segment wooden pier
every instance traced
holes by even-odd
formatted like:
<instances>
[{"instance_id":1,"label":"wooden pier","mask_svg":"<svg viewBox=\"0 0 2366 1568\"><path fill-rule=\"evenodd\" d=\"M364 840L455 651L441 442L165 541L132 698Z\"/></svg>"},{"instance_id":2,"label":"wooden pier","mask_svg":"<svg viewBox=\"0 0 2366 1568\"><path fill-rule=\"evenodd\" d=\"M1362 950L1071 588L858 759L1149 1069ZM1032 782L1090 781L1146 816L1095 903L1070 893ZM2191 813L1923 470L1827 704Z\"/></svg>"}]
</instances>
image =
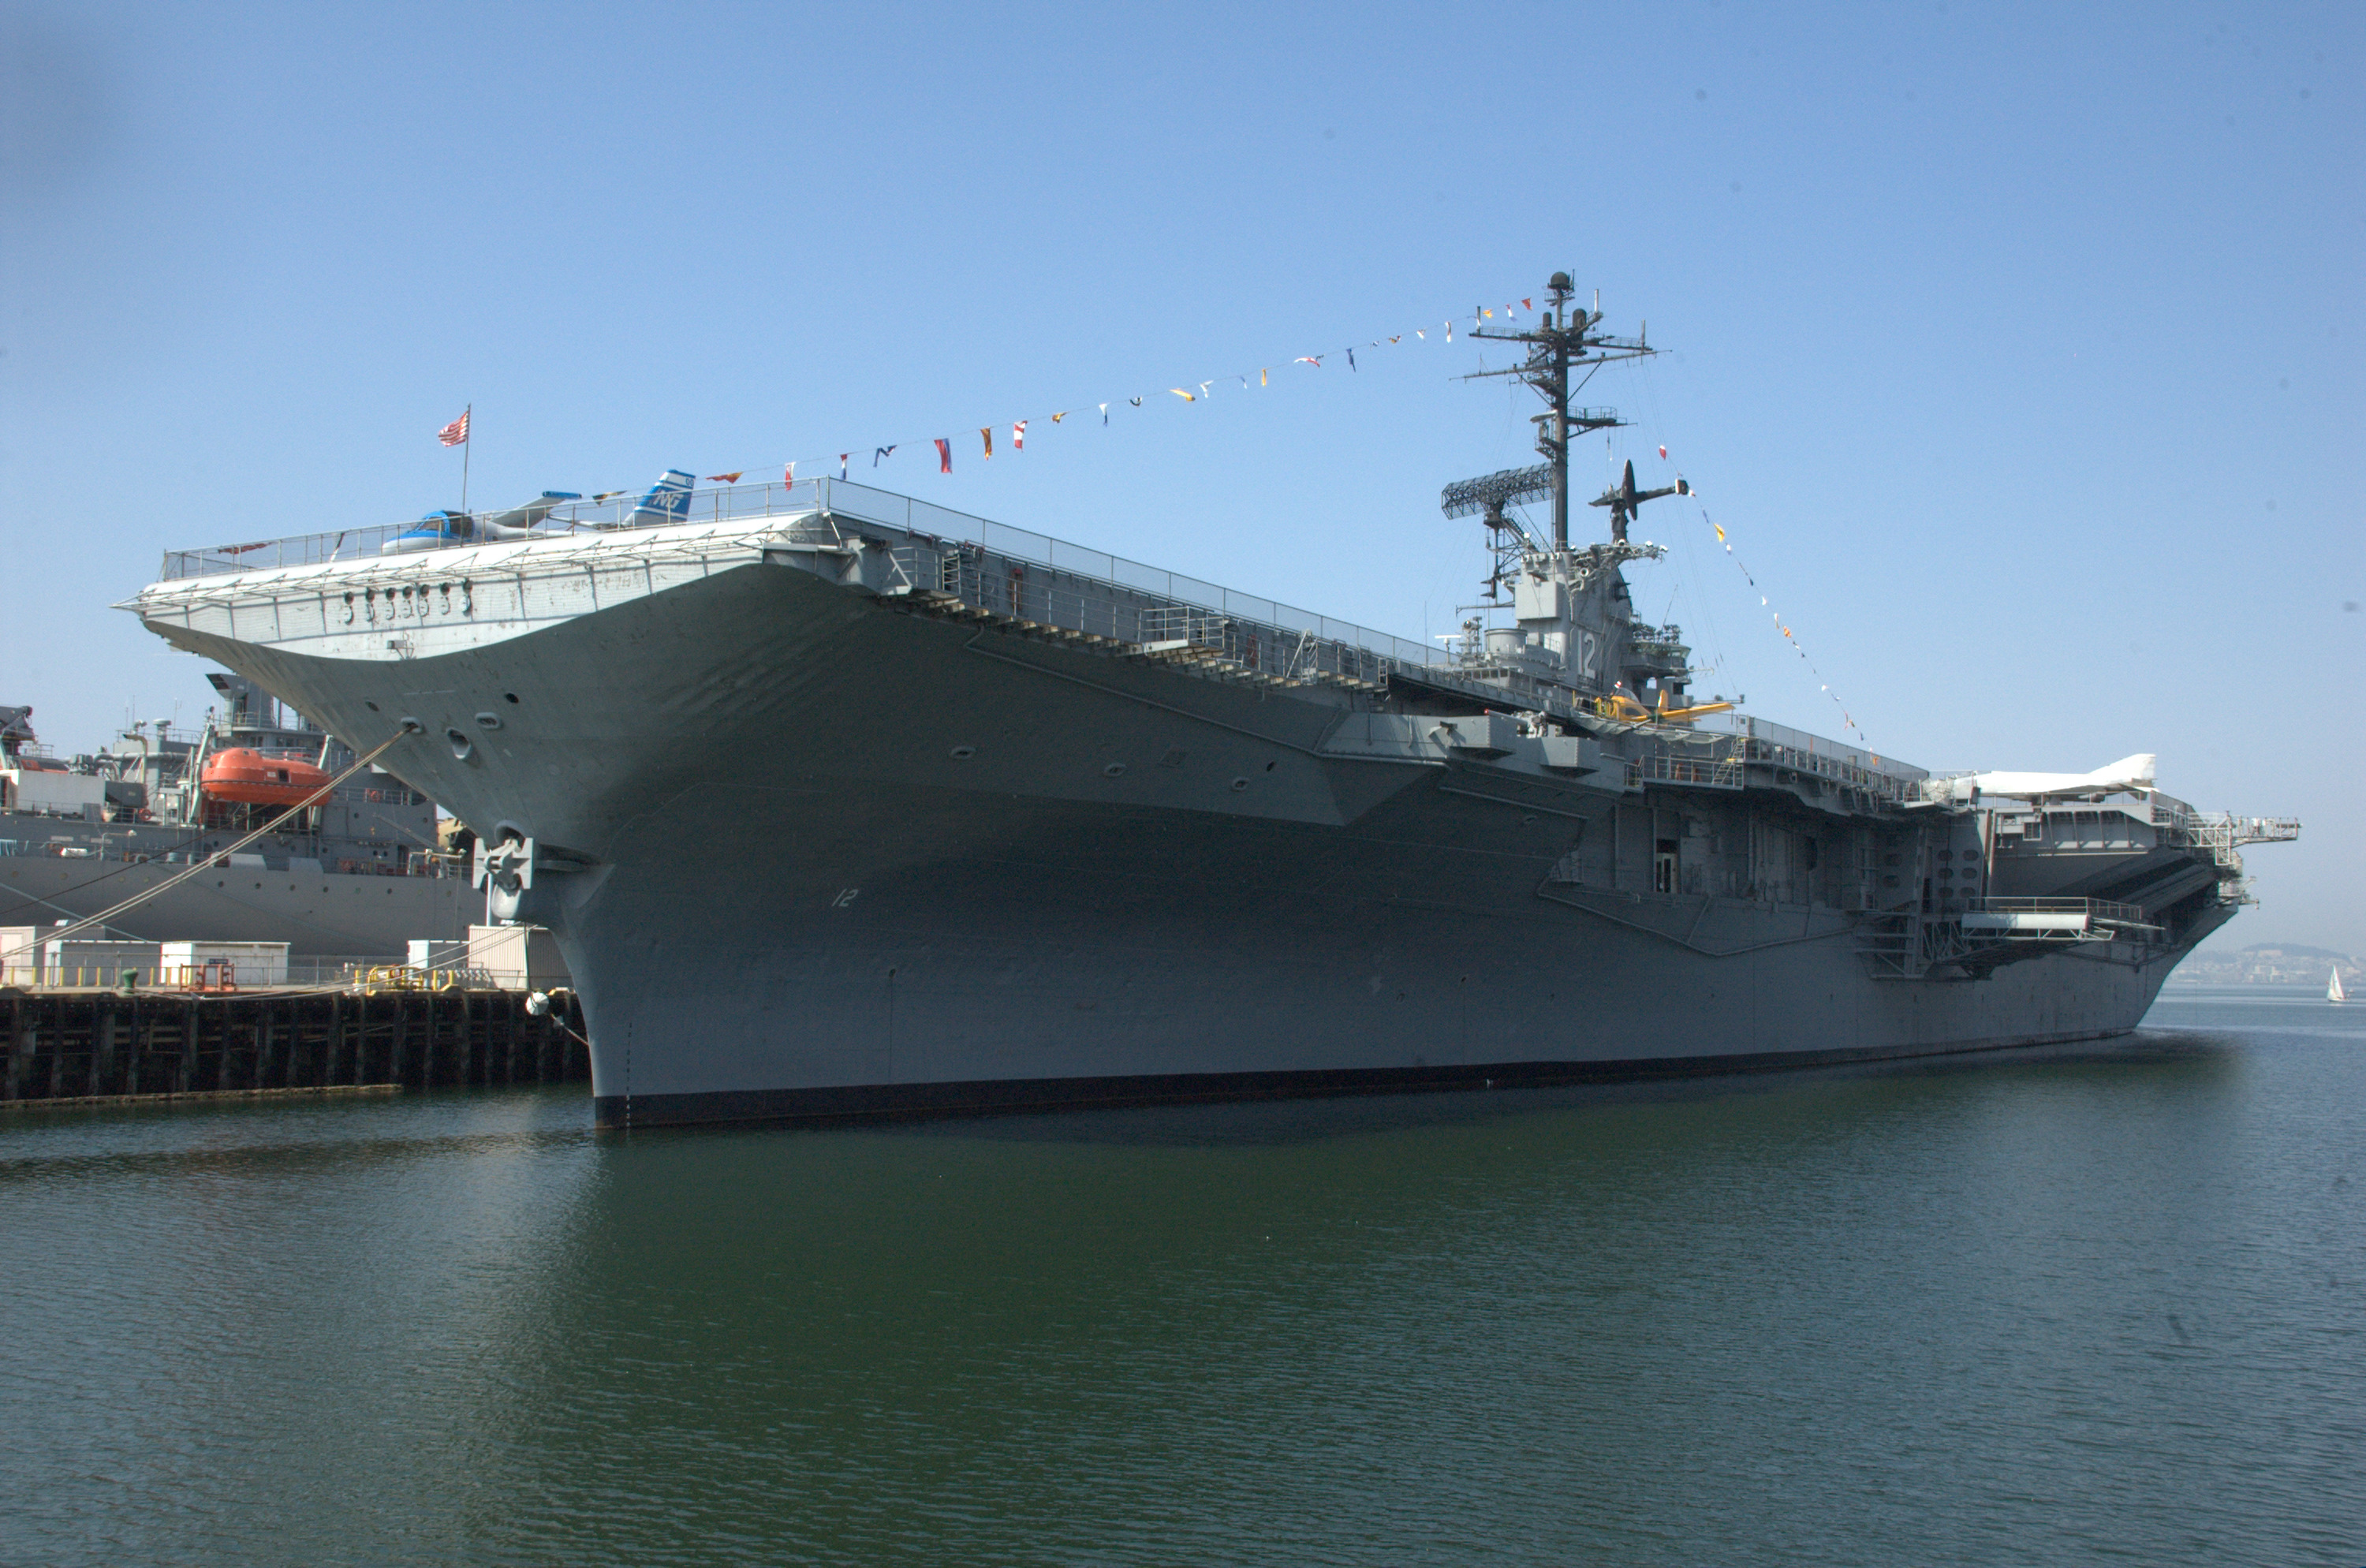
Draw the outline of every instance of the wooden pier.
<instances>
[{"instance_id":1,"label":"wooden pier","mask_svg":"<svg viewBox=\"0 0 2366 1568\"><path fill-rule=\"evenodd\" d=\"M68 987L0 989L0 1029L5 1029L6 1067L0 1074L0 1107L175 1097L271 1097L373 1087L418 1089L588 1082L590 1066L580 1010L570 993L558 992L541 1016L527 1010L528 992L505 990L309 987L219 994Z\"/></svg>"}]
</instances>

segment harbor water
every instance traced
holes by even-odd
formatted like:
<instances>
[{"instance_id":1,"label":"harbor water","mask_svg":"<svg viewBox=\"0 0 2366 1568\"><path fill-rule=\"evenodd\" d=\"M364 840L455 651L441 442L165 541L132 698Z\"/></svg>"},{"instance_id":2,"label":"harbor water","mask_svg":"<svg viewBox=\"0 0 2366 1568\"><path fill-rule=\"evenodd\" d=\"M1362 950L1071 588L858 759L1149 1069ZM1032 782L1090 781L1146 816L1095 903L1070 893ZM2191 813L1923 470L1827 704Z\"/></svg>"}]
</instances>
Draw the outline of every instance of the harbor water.
<instances>
[{"instance_id":1,"label":"harbor water","mask_svg":"<svg viewBox=\"0 0 2366 1568\"><path fill-rule=\"evenodd\" d=\"M344 1102L8 1112L0 1118L0 1560L14 1563L1337 1562L2363 1563L2366 1539L2366 1005L2253 987L2171 990L2133 1038L1962 1061L1638 1086L1150 1110L861 1128L592 1134L585 1088L453 1090Z\"/></svg>"}]
</instances>

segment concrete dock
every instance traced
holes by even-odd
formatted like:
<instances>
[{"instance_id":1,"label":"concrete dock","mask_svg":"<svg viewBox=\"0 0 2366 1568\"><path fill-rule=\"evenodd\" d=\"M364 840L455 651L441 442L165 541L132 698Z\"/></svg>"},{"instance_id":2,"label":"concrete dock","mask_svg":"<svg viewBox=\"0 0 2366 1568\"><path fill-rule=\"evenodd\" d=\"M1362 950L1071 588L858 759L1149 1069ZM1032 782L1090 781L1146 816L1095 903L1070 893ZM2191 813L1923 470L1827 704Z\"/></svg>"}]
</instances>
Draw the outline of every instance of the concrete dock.
<instances>
[{"instance_id":1,"label":"concrete dock","mask_svg":"<svg viewBox=\"0 0 2366 1568\"><path fill-rule=\"evenodd\" d=\"M12 987L0 989L0 1039L6 1039L5 1071L0 1071L0 1107L184 1097L273 1097L375 1087L418 1089L588 1081L591 1072L580 1010L570 993L556 992L546 1013L530 1012L525 990L301 987L216 994L168 990Z\"/></svg>"}]
</instances>

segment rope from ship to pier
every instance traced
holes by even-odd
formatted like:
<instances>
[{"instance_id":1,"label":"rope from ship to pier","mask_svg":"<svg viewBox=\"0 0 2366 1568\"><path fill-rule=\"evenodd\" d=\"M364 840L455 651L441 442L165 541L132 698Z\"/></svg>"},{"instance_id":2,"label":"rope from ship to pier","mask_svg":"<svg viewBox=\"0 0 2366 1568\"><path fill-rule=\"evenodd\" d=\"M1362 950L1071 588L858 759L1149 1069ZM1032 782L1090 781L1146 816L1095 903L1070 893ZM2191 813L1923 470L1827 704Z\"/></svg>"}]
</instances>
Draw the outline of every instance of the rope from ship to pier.
<instances>
[{"instance_id":1,"label":"rope from ship to pier","mask_svg":"<svg viewBox=\"0 0 2366 1568\"><path fill-rule=\"evenodd\" d=\"M274 832L294 818L327 798L336 788L359 773L407 735L421 731L415 721L404 725L379 745L298 803L213 855L201 858L181 872L93 916L62 927L41 931L28 946L0 955L0 966L36 952L44 942L69 940L93 929L104 930L113 919L226 862L226 857Z\"/></svg>"},{"instance_id":2,"label":"rope from ship to pier","mask_svg":"<svg viewBox=\"0 0 2366 1568\"><path fill-rule=\"evenodd\" d=\"M111 870L58 890L60 897L81 893L105 881L131 871L137 866L161 858L169 863L174 856L193 849L203 841L209 829L201 828L183 840L141 857L130 858ZM40 902L71 917L72 911L47 899L17 890L20 896ZM139 940L128 932L116 933L129 940Z\"/></svg>"}]
</instances>

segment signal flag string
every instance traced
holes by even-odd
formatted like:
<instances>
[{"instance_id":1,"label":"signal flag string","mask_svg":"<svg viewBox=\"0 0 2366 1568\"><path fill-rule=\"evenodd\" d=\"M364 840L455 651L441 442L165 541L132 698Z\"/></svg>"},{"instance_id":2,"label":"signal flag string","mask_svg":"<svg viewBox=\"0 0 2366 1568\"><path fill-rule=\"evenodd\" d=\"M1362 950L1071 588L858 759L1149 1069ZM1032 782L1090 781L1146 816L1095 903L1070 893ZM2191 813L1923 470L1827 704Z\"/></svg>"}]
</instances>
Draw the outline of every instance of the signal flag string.
<instances>
[{"instance_id":1,"label":"signal flag string","mask_svg":"<svg viewBox=\"0 0 2366 1568\"><path fill-rule=\"evenodd\" d=\"M1725 529L1709 515L1696 486L1690 492L1694 503L1725 555L1732 561L1770 616L1770 622L1807 666L1821 692L1832 701L1847 730L1855 733L1870 752L1870 741L1838 694L1834 693L1809 654L1733 547ZM1649 361L1642 361L1638 368L1645 379L1638 389L1647 405L1644 424L1662 461L1669 457L1669 450L1657 416L1657 401L1652 383L1649 379Z\"/></svg>"},{"instance_id":2,"label":"signal flag string","mask_svg":"<svg viewBox=\"0 0 2366 1568\"><path fill-rule=\"evenodd\" d=\"M1189 405L1211 401L1213 386L1225 381L1237 381L1241 389L1269 389L1275 366L1305 365L1320 371L1334 353L1345 358L1351 372L1360 373L1355 352L1399 345L1409 336L1418 344L1430 343L1429 332L1435 328L1445 344L1454 343L1455 317L1356 344L1317 354L1281 357L1253 370L1188 381L1166 389ZM745 465L704 476L710 482L733 483L745 474L777 468L786 484L794 484L797 467L828 468L828 457L789 459L768 465ZM872 468L876 469L903 446L935 446L940 474L953 473L953 436L874 445ZM994 421L978 427L980 460L990 461L994 456L994 430L1006 423L1010 430L1009 452L1023 451L1030 420ZM1053 426L1065 428L1064 421L1081 409L1091 408L1098 412L1102 428L1110 426L1111 402L1120 401L1135 410L1144 407L1146 394L1110 400L1077 402L1047 416ZM1511 320L1532 309L1532 297L1499 307L1474 307L1470 317L1473 326L1499 316ZM601 503L632 493L629 486L593 493L590 500ZM846 477L848 453L835 454L840 479Z\"/></svg>"},{"instance_id":3,"label":"signal flag string","mask_svg":"<svg viewBox=\"0 0 2366 1568\"><path fill-rule=\"evenodd\" d=\"M1698 502L1696 490L1693 493L1703 521L1713 532L1725 555L1732 560L1752 591L1758 593L1762 608L1767 609L1773 625L1811 671L1821 692L1831 699L1841 715L1844 726L1870 749L1870 741L1826 680L1781 613L1771 602L1749 568L1734 549L1724 528L1710 517L1705 506Z\"/></svg>"}]
</instances>

